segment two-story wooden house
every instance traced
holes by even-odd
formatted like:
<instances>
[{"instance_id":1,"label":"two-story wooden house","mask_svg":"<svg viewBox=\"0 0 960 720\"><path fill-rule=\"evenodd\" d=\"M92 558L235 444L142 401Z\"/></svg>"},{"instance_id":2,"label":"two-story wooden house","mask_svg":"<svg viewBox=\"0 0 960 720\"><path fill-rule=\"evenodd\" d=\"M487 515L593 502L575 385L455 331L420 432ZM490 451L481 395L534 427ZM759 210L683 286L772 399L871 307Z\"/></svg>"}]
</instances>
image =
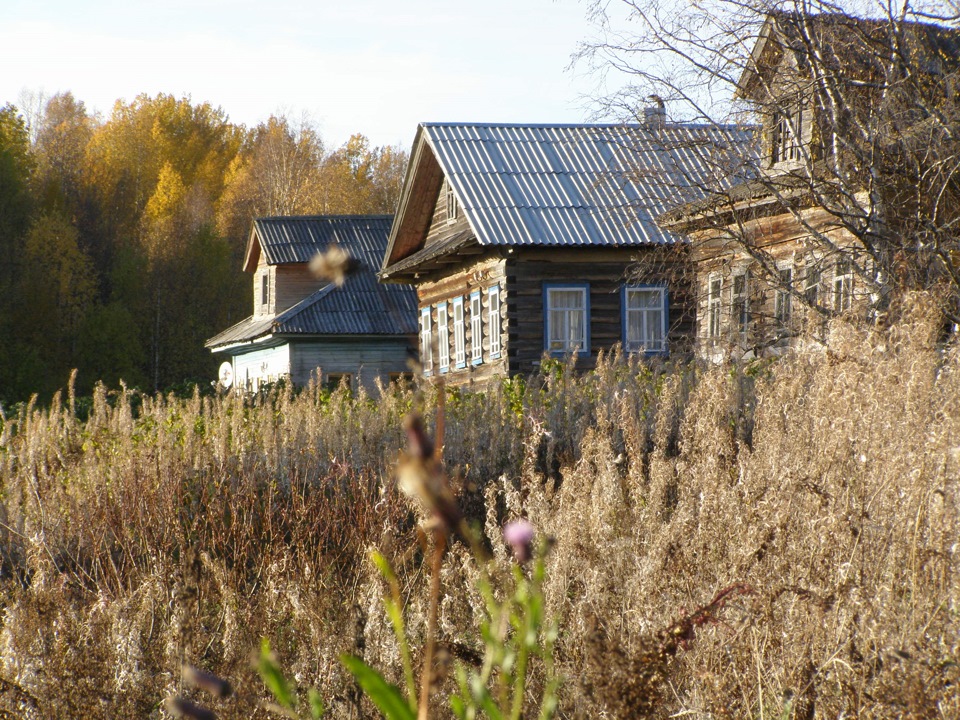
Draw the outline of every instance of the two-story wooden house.
<instances>
[{"instance_id":1,"label":"two-story wooden house","mask_svg":"<svg viewBox=\"0 0 960 720\"><path fill-rule=\"evenodd\" d=\"M620 344L626 351L651 354L688 349L693 330L693 310L687 282L686 258L676 236L658 226L654 218L674 204L700 196L697 187L710 181L706 159L719 148L748 141L750 134L732 127L712 128L666 123L662 106L648 109L646 122L634 125L530 125L462 123L423 123L417 130L401 198L380 273L383 282L413 284L417 290L421 363L425 374L446 376L448 384L457 385L535 371L545 353L559 357L576 353L578 367L592 367L599 352Z\"/></svg>"},{"instance_id":2,"label":"two-story wooden house","mask_svg":"<svg viewBox=\"0 0 960 720\"><path fill-rule=\"evenodd\" d=\"M920 217L937 218L947 228L957 214L923 207L927 201L948 205L957 195L934 173L938 150L922 143L920 131L932 122L947 133L957 115L955 81L960 33L933 25L866 20L841 14L770 13L766 19L735 88L735 98L750 105L760 120L761 135L748 179L667 211L658 219L663 227L687 237L697 272L696 292L698 344L705 356L790 346L802 329L824 328L821 320L835 314L881 310L900 270L909 264L927 275L918 284L929 282L930 261L919 254ZM922 188L933 177L929 193Z\"/></svg>"},{"instance_id":3,"label":"two-story wooden house","mask_svg":"<svg viewBox=\"0 0 960 720\"><path fill-rule=\"evenodd\" d=\"M411 288L379 284L376 274L385 252L393 216L302 216L261 218L254 221L245 254L243 270L252 273L253 315L207 341L206 347L229 358L237 387L255 390L264 383L286 378L301 386L320 375L319 380L332 386L346 379L353 387L373 388L378 377L384 383L409 372L409 360L416 355L417 319L416 295ZM356 267L341 285L313 274L307 266L312 258L336 244L349 254Z\"/></svg>"}]
</instances>

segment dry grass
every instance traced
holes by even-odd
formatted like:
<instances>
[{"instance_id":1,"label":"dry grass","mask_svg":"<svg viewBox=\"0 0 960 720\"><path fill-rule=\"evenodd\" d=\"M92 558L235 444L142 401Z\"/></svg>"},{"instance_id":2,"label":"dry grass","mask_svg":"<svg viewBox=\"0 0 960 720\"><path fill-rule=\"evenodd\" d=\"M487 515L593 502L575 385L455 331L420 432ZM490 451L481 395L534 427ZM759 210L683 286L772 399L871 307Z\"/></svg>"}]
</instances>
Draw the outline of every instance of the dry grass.
<instances>
[{"instance_id":1,"label":"dry grass","mask_svg":"<svg viewBox=\"0 0 960 720\"><path fill-rule=\"evenodd\" d=\"M511 383L482 396L454 395L447 402L446 465L461 468L461 504L484 528L498 564L508 567L498 530L506 520L523 516L556 538L545 587L551 612L560 624L556 663L565 676L560 717L823 718L959 717L958 480L960 476L960 356L935 346L936 326L920 299L901 326L867 332L837 323L827 349L748 368L642 365L612 356L585 379L556 367L521 390ZM384 586L364 556L373 545L387 554L400 574L412 636L424 634L428 585L412 509L394 490L392 468L401 440L401 419L413 406L430 415L434 390L391 392L380 400L282 392L258 400L145 398L134 414L130 394L99 391L89 420L76 420L68 401L45 410L30 408L4 427L0 447L0 576L4 611L0 645L0 717L160 718L167 693L186 693L179 671L184 661L228 677L239 692L214 706L223 718L267 717L250 658L264 635L298 683L321 689L334 717L374 717L335 658L343 651L358 653L399 681L399 653L379 603ZM476 624L481 612L470 554L456 544L445 560L439 628L447 648L466 657L478 647ZM714 605L710 601L730 587L747 588Z\"/></svg>"}]
</instances>

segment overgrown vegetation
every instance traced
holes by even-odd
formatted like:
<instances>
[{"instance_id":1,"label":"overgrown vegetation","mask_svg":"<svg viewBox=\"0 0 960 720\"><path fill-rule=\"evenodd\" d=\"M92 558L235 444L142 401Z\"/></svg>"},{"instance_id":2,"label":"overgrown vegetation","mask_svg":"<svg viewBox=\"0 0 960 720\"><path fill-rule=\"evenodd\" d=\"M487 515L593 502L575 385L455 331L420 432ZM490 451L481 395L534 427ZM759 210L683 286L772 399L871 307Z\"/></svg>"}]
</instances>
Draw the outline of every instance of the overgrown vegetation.
<instances>
[{"instance_id":1,"label":"overgrown vegetation","mask_svg":"<svg viewBox=\"0 0 960 720\"><path fill-rule=\"evenodd\" d=\"M479 395L447 395L444 464L453 474L459 508L483 527L495 596L504 598L515 576L501 532L506 521L524 518L553 541L542 584L546 617L558 624L552 663L561 678L557 717L929 718L959 716L958 479L960 475L960 362L957 347L938 347L936 316L918 301L901 325L868 332L834 320L826 350L788 356L762 366L647 365L610 356L586 377L564 368ZM337 658L348 653L385 672L388 682L406 687L401 649L382 601L395 593L367 557L376 547L395 570L413 668L422 664L429 610L429 551L418 540L418 509L394 489L396 452L404 443L401 422L412 409L432 418L437 390L427 385L415 391L392 390L379 399L283 390L248 402L233 396L186 399L141 396L99 389L87 420L74 416L71 398L6 419L0 438L0 541L4 613L0 644L0 709L17 717L162 717L169 694L205 703L181 676L186 663L228 678L236 692L214 704L218 718L266 718L268 694L254 667L263 636L296 688L316 687L331 718L377 717ZM488 613L470 550L454 541L442 564L437 653L464 663L482 662L485 646L478 630ZM431 717L448 717L448 697L463 690L452 673L438 676ZM532 657L526 676L531 714L544 690L545 666Z\"/></svg>"}]
</instances>

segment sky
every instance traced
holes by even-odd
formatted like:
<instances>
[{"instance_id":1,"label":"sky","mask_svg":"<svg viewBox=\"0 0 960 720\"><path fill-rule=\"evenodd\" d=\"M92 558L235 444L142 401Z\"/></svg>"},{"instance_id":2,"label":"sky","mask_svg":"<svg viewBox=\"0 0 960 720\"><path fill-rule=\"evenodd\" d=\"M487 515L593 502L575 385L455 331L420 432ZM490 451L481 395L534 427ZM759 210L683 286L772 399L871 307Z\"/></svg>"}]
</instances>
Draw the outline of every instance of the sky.
<instances>
[{"instance_id":1,"label":"sky","mask_svg":"<svg viewBox=\"0 0 960 720\"><path fill-rule=\"evenodd\" d=\"M339 145L355 132L362 132L376 145L410 145L419 121L578 122L591 119L587 97L595 91L599 79L584 70L569 70L572 53L592 34L585 3L572 0L161 0L0 0L0 104L20 104L25 92L48 95L69 90L90 109L107 116L118 98L129 102L139 94L166 93L221 107L233 121L250 127L278 112L296 120L305 115L318 127L328 145Z\"/></svg>"}]
</instances>

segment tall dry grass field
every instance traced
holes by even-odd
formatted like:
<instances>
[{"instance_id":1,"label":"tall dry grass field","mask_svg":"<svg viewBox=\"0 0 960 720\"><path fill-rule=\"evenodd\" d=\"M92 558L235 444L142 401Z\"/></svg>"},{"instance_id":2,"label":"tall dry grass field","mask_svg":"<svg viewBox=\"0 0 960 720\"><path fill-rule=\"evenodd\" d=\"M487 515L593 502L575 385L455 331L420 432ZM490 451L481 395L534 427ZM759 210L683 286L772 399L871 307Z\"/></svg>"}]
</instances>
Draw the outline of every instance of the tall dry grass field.
<instances>
[{"instance_id":1,"label":"tall dry grass field","mask_svg":"<svg viewBox=\"0 0 960 720\"><path fill-rule=\"evenodd\" d=\"M527 383L505 383L484 395L448 394L445 465L459 469L460 506L483 527L494 556L494 578L509 565L499 532L505 521L523 516L554 539L545 586L551 615L560 623L555 662L563 674L561 718L960 718L960 613L958 485L960 481L960 355L935 344L937 326L919 300L902 325L865 332L837 322L827 348L743 367L650 366L612 356L585 378L557 365ZM180 674L186 662L231 679L235 695L210 705L221 718L266 718L265 690L250 660L267 636L280 662L301 686L317 686L335 718L376 717L336 658L352 651L399 681L400 651L381 607L384 584L366 557L374 546L390 558L400 576L413 640L424 635L429 582L417 531L418 511L395 491L393 473L404 414L415 408L430 417L437 390L426 386L416 391L392 390L379 399L283 391L261 398L176 399L99 391L88 419L78 420L69 397L48 409L28 408L4 422L0 444L0 718L163 718L165 696L191 693ZM478 647L482 610L471 553L455 544L443 563L439 628L442 648L466 663ZM537 696L538 669L534 666L530 697Z\"/></svg>"}]
</instances>

